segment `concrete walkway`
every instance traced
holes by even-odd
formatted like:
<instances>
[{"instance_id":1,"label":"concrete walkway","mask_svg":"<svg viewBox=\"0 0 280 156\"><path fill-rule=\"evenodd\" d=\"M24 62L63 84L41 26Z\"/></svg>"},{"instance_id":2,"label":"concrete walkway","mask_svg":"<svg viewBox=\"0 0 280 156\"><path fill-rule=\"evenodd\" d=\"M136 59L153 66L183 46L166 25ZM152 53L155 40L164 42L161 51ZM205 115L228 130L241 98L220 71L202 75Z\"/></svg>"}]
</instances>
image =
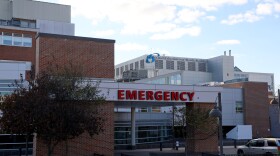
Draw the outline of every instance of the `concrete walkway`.
<instances>
[{"instance_id":1,"label":"concrete walkway","mask_svg":"<svg viewBox=\"0 0 280 156\"><path fill-rule=\"evenodd\" d=\"M150 156L150 153L155 153L159 155L163 155L166 156L170 155L173 156L180 155L184 155L185 149L184 147L180 147L178 151L171 148L163 148L161 152L159 148L153 149L145 149L127 150L115 150L115 156ZM224 146L224 155L228 156L232 156L236 155L236 151L238 151L233 147L235 146Z\"/></svg>"}]
</instances>

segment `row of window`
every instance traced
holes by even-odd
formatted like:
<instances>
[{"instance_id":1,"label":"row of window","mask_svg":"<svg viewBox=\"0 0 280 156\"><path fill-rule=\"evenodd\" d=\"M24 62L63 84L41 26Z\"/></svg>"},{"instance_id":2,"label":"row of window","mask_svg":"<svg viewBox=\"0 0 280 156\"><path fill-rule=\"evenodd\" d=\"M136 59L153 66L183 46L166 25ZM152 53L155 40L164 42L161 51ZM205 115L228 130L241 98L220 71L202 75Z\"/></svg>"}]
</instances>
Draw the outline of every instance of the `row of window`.
<instances>
[{"instance_id":1,"label":"row of window","mask_svg":"<svg viewBox=\"0 0 280 156\"><path fill-rule=\"evenodd\" d=\"M125 71L131 70L135 70L133 69L138 70L139 68L139 61L137 61L137 62L129 64L130 65L126 65L119 68L116 68L116 75L118 76ZM144 69L144 59L142 60L140 60L140 69ZM134 69L133 67L134 65Z\"/></svg>"},{"instance_id":2,"label":"row of window","mask_svg":"<svg viewBox=\"0 0 280 156\"><path fill-rule=\"evenodd\" d=\"M124 71L133 70L138 70L139 68L139 61L137 61L137 62L126 65L119 68L116 68L116 76L117 76L121 75ZM176 70L186 70L186 66L185 67L186 62L184 61L177 61L177 66ZM205 72L207 71L206 64L205 62L198 62L198 71ZM173 70L175 69L174 62L175 61L167 60L166 61L166 69ZM163 60L156 60L155 63L155 69L164 69L164 67ZM192 71L196 71L196 62L187 62L188 66L188 68L187 70ZM140 69L144 69L144 60L140 60Z\"/></svg>"},{"instance_id":3,"label":"row of window","mask_svg":"<svg viewBox=\"0 0 280 156\"><path fill-rule=\"evenodd\" d=\"M177 67L176 69L179 70L186 70L185 63L187 63L184 61L177 61ZM168 60L166 60L166 69L173 70L176 68L174 66L174 61ZM206 72L206 63L204 62L198 62L198 71L205 72ZM191 71L196 71L196 62L188 62L187 61L188 65L188 70ZM155 68L158 69L163 69L163 60L156 60L155 63Z\"/></svg>"},{"instance_id":4,"label":"row of window","mask_svg":"<svg viewBox=\"0 0 280 156\"><path fill-rule=\"evenodd\" d=\"M35 29L36 27L36 23L35 21L25 20L15 19L11 19L13 20L0 20L0 25L7 26L13 26L26 28L30 28Z\"/></svg>"},{"instance_id":5,"label":"row of window","mask_svg":"<svg viewBox=\"0 0 280 156\"><path fill-rule=\"evenodd\" d=\"M16 46L27 47L32 47L32 36L27 34L10 33L4 32L0 32L0 45Z\"/></svg>"}]
</instances>

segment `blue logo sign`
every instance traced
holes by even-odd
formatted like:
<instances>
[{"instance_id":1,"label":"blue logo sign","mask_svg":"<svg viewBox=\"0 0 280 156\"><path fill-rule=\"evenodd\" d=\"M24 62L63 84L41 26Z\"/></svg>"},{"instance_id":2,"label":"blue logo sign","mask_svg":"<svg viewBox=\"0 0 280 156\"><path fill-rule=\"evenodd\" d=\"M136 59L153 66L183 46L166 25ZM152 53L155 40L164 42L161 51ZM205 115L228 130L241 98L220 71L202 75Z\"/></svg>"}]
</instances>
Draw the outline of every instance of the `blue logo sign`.
<instances>
[{"instance_id":1,"label":"blue logo sign","mask_svg":"<svg viewBox=\"0 0 280 156\"><path fill-rule=\"evenodd\" d=\"M159 53L155 53L148 55L146 58L146 63L151 63L155 62L155 58L160 56Z\"/></svg>"}]
</instances>

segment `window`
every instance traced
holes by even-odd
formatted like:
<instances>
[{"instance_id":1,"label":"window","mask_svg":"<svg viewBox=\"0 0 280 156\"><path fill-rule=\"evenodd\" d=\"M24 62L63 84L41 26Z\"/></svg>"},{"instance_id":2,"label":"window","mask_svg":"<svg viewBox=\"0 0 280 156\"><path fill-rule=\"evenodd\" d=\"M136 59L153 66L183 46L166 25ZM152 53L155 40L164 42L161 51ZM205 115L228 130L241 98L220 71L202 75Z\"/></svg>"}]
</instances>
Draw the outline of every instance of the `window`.
<instances>
[{"instance_id":1,"label":"window","mask_svg":"<svg viewBox=\"0 0 280 156\"><path fill-rule=\"evenodd\" d=\"M163 69L163 60L155 60L155 68L158 69Z\"/></svg>"},{"instance_id":2,"label":"window","mask_svg":"<svg viewBox=\"0 0 280 156\"><path fill-rule=\"evenodd\" d=\"M144 60L140 60L140 69L144 69Z\"/></svg>"},{"instance_id":3,"label":"window","mask_svg":"<svg viewBox=\"0 0 280 156\"><path fill-rule=\"evenodd\" d=\"M269 146L277 147L277 145L275 141L276 140L267 140L268 147Z\"/></svg>"},{"instance_id":4,"label":"window","mask_svg":"<svg viewBox=\"0 0 280 156\"><path fill-rule=\"evenodd\" d=\"M20 21L20 27L22 27L27 28L29 24L28 21Z\"/></svg>"},{"instance_id":5,"label":"window","mask_svg":"<svg viewBox=\"0 0 280 156\"><path fill-rule=\"evenodd\" d=\"M116 76L119 76L119 68L116 68Z\"/></svg>"},{"instance_id":6,"label":"window","mask_svg":"<svg viewBox=\"0 0 280 156\"><path fill-rule=\"evenodd\" d=\"M161 112L161 108L159 107L152 107L152 112Z\"/></svg>"},{"instance_id":7,"label":"window","mask_svg":"<svg viewBox=\"0 0 280 156\"><path fill-rule=\"evenodd\" d=\"M139 68L139 62L137 62L139 61L135 62L135 69L138 70Z\"/></svg>"},{"instance_id":8,"label":"window","mask_svg":"<svg viewBox=\"0 0 280 156\"><path fill-rule=\"evenodd\" d=\"M23 38L23 46L26 47L32 47L32 36L30 35L25 35L24 33Z\"/></svg>"},{"instance_id":9,"label":"window","mask_svg":"<svg viewBox=\"0 0 280 156\"><path fill-rule=\"evenodd\" d=\"M202 62L199 62L198 65L198 71L205 72L206 72L206 63Z\"/></svg>"},{"instance_id":10,"label":"window","mask_svg":"<svg viewBox=\"0 0 280 156\"><path fill-rule=\"evenodd\" d=\"M140 112L148 112L148 108L146 107L142 107L144 108L140 108L139 111Z\"/></svg>"},{"instance_id":11,"label":"window","mask_svg":"<svg viewBox=\"0 0 280 156\"><path fill-rule=\"evenodd\" d=\"M166 63L166 69L169 69L174 70L174 61L167 60Z\"/></svg>"},{"instance_id":12,"label":"window","mask_svg":"<svg viewBox=\"0 0 280 156\"><path fill-rule=\"evenodd\" d=\"M243 111L243 102L241 101L236 101L236 113L242 113Z\"/></svg>"},{"instance_id":13,"label":"window","mask_svg":"<svg viewBox=\"0 0 280 156\"><path fill-rule=\"evenodd\" d=\"M124 67L121 67L120 70L120 74L122 75L124 71Z\"/></svg>"},{"instance_id":14,"label":"window","mask_svg":"<svg viewBox=\"0 0 280 156\"><path fill-rule=\"evenodd\" d=\"M177 61L177 70L185 70L185 62L183 61Z\"/></svg>"},{"instance_id":15,"label":"window","mask_svg":"<svg viewBox=\"0 0 280 156\"><path fill-rule=\"evenodd\" d=\"M125 65L125 71L128 71L128 65Z\"/></svg>"},{"instance_id":16,"label":"window","mask_svg":"<svg viewBox=\"0 0 280 156\"><path fill-rule=\"evenodd\" d=\"M2 39L2 32L0 32L0 45L2 45L3 44Z\"/></svg>"},{"instance_id":17,"label":"window","mask_svg":"<svg viewBox=\"0 0 280 156\"><path fill-rule=\"evenodd\" d=\"M263 147L264 145L264 140L257 140L256 145L256 147Z\"/></svg>"},{"instance_id":18,"label":"window","mask_svg":"<svg viewBox=\"0 0 280 156\"><path fill-rule=\"evenodd\" d=\"M16 46L22 46L22 34L13 34L13 45Z\"/></svg>"},{"instance_id":19,"label":"window","mask_svg":"<svg viewBox=\"0 0 280 156\"><path fill-rule=\"evenodd\" d=\"M133 70L133 63L131 63L130 66L130 70Z\"/></svg>"},{"instance_id":20,"label":"window","mask_svg":"<svg viewBox=\"0 0 280 156\"><path fill-rule=\"evenodd\" d=\"M30 22L29 25L30 28L36 28L36 26L35 22Z\"/></svg>"},{"instance_id":21,"label":"window","mask_svg":"<svg viewBox=\"0 0 280 156\"><path fill-rule=\"evenodd\" d=\"M10 33L3 33L3 45L12 45L12 34Z\"/></svg>"},{"instance_id":22,"label":"window","mask_svg":"<svg viewBox=\"0 0 280 156\"><path fill-rule=\"evenodd\" d=\"M195 66L195 62L188 62L188 70L191 71L195 71L196 70Z\"/></svg>"}]
</instances>

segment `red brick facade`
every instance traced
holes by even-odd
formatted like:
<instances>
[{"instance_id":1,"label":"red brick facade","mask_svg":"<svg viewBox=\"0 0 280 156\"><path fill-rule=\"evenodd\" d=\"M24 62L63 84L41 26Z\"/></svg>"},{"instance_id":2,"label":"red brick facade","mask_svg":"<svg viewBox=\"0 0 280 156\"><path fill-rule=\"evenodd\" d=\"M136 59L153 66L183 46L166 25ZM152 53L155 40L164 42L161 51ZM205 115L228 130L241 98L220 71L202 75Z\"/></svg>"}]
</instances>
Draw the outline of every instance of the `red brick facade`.
<instances>
[{"instance_id":1,"label":"red brick facade","mask_svg":"<svg viewBox=\"0 0 280 156\"><path fill-rule=\"evenodd\" d=\"M108 40L96 39L80 37L67 36L44 34L40 34L37 38L37 47L36 56L38 59L37 61L38 65L36 69L43 70L51 64L60 67L71 63L77 66L81 67L85 76L89 77L98 78L107 78L114 79L114 40Z\"/></svg>"},{"instance_id":2,"label":"red brick facade","mask_svg":"<svg viewBox=\"0 0 280 156\"><path fill-rule=\"evenodd\" d=\"M244 124L251 125L252 125L252 134L254 138L261 137L268 137L270 136L269 125L269 105L268 94L267 83L259 82L245 82L241 83L225 84L224 86L239 88L243 88L243 100Z\"/></svg>"},{"instance_id":3,"label":"red brick facade","mask_svg":"<svg viewBox=\"0 0 280 156\"><path fill-rule=\"evenodd\" d=\"M35 41L35 37L37 33L36 31L30 31L22 29L23 30L13 29L8 29L0 28L0 33L4 32L9 33L23 34L27 34L32 36L32 47L25 47L15 46L1 45L0 48L0 52L1 52L0 56L0 60L8 60L23 61L27 61L32 62L33 65L35 62L35 52L36 46Z\"/></svg>"},{"instance_id":4,"label":"red brick facade","mask_svg":"<svg viewBox=\"0 0 280 156\"><path fill-rule=\"evenodd\" d=\"M218 131L217 126L218 125L209 125L209 132L207 132L208 134L198 133L194 132L193 138L189 139L186 140L187 150L188 152L195 153L205 152L214 153L218 153L218 133L214 133ZM192 104L187 104L187 109L201 108L202 109L209 110L213 109L215 104L213 103L190 103ZM193 130L196 131L204 131L200 129L201 130ZM209 136L209 134L212 134L212 135Z\"/></svg>"}]
</instances>

